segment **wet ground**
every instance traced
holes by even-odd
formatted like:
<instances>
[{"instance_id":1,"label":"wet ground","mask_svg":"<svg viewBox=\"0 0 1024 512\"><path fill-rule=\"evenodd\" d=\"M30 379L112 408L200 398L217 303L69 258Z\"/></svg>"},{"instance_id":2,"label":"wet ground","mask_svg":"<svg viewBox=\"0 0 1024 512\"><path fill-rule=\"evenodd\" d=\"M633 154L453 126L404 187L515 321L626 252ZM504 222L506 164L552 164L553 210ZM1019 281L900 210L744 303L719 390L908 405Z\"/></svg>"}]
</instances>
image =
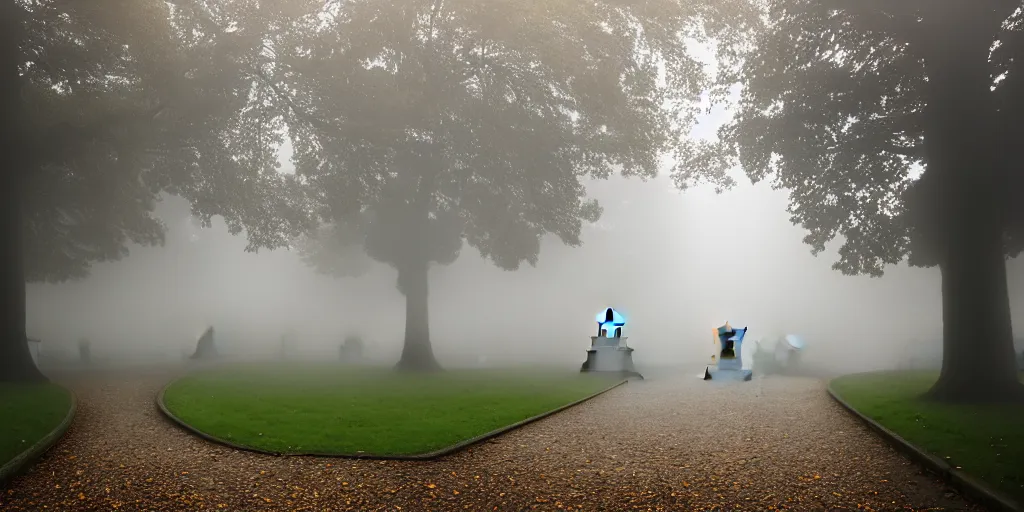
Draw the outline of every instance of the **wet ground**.
<instances>
[{"instance_id":1,"label":"wet ground","mask_svg":"<svg viewBox=\"0 0 1024 512\"><path fill-rule=\"evenodd\" d=\"M644 369L646 380L632 382L594 400L461 453L431 462L388 462L317 458L280 458L237 451L198 439L169 423L157 412L153 399L160 388L181 372L176 368L117 369L99 374L67 373L57 378L79 394L79 412L69 433L29 473L14 480L0 498L0 511L186 510L433 511L452 510L669 510L980 510L889 447L832 401L825 392L824 382L814 378L756 376L752 382L704 382L696 377L702 368L663 368Z\"/></svg>"}]
</instances>

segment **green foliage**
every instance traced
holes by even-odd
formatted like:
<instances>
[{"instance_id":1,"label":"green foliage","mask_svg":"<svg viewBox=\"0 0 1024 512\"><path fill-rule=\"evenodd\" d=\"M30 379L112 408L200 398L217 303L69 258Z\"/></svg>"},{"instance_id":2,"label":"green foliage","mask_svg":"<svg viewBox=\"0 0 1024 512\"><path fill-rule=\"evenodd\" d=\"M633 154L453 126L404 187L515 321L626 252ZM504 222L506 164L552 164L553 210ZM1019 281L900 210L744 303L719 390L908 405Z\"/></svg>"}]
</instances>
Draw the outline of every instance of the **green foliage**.
<instances>
[{"instance_id":1,"label":"green foliage","mask_svg":"<svg viewBox=\"0 0 1024 512\"><path fill-rule=\"evenodd\" d=\"M313 269L318 273L334 277L358 277L369 271L372 262L363 249L363 244L365 240L364 227L349 219L321 225L314 230L297 238L293 244L304 263Z\"/></svg>"},{"instance_id":2,"label":"green foliage","mask_svg":"<svg viewBox=\"0 0 1024 512\"><path fill-rule=\"evenodd\" d=\"M384 199L368 216L365 250L374 260L390 264L396 268L407 268L414 265L421 260L437 262L441 264L450 264L457 258L462 246L462 238L463 222L456 212L445 210L418 215L418 208L399 201L388 201Z\"/></svg>"},{"instance_id":3,"label":"green foliage","mask_svg":"<svg viewBox=\"0 0 1024 512\"><path fill-rule=\"evenodd\" d=\"M124 258L129 243L162 244L165 226L153 216L154 202L162 190L191 200L196 214L208 223L212 215L223 215L234 233L247 229L251 248L282 246L303 220L304 199L298 182L277 172L276 148L282 137L273 130L282 121L260 98L267 93L254 87L250 62L263 43L250 35L268 30L275 13L258 10L248 1L219 2L215 13L196 2L179 1L174 7L160 0L113 0L105 3L45 1L13 2L17 14L6 18L4 29L19 35L4 40L19 47L20 115L4 121L16 122L24 140L17 160L23 174L26 226L27 280L58 281L86 276L92 262ZM232 33L210 29L210 16L238 25Z\"/></svg>"},{"instance_id":4,"label":"green foliage","mask_svg":"<svg viewBox=\"0 0 1024 512\"><path fill-rule=\"evenodd\" d=\"M912 443L972 475L1001 491L1020 499L1024 498L1024 472L1018 462L1024 458L1024 409L1017 405L949 405L923 401L918 398L937 380L937 372L927 371L910 372L885 372L849 375L832 380L831 386L836 393L858 410Z\"/></svg>"},{"instance_id":5,"label":"green foliage","mask_svg":"<svg viewBox=\"0 0 1024 512\"><path fill-rule=\"evenodd\" d=\"M424 376L331 366L276 366L268 368L245 368L188 376L170 385L163 398L170 411L201 431L238 444L278 452L351 454L360 451L372 454L418 454L440 449L556 408L609 387L616 381L590 375L545 373L537 371L456 371Z\"/></svg>"},{"instance_id":6,"label":"green foliage","mask_svg":"<svg viewBox=\"0 0 1024 512\"><path fill-rule=\"evenodd\" d=\"M65 418L72 404L71 394L66 390L52 383L40 384L24 384L2 383L0 387L0 417L5 418L0 424L0 467L31 447L56 428Z\"/></svg>"},{"instance_id":7,"label":"green foliage","mask_svg":"<svg viewBox=\"0 0 1024 512\"><path fill-rule=\"evenodd\" d=\"M936 33L935 19L950 2L898 2L839 0L768 0L761 3L764 14L750 45L741 48L740 56L719 64L719 88L742 84L742 94L732 119L719 130L719 142L707 145L698 157L680 167L674 176L681 185L702 178L729 187L726 171L738 164L754 182L770 178L774 187L791 190L789 214L808 231L805 241L816 255L838 236L844 241L835 268L845 273L881 275L885 265L895 264L909 255L911 264L927 266L936 264L938 202L916 170L925 165L925 117L929 102L923 58L947 33ZM967 31L976 20L994 19L997 29L990 34L995 49L990 58L995 113L990 121L1005 148L1003 187L992 191L992 200L1006 203L1007 254L1015 255L1023 248L1024 209L1012 194L1024 185L1019 153L1024 132L1018 121L1024 112L1024 15L1019 2L988 2L961 23Z\"/></svg>"},{"instance_id":8,"label":"green foliage","mask_svg":"<svg viewBox=\"0 0 1024 512\"><path fill-rule=\"evenodd\" d=\"M274 90L294 147L297 171L315 191L322 219L328 223L372 213L365 241L373 259L400 266L404 257L449 264L458 256L463 240L504 269L515 269L523 262L536 263L542 234L554 233L569 245L578 245L582 223L595 221L601 209L585 199L584 178L608 176L614 167L626 175L653 176L663 153L693 153L685 136L695 116L698 96L706 82L704 71L681 42L684 36L702 39L722 28L701 18L711 7L670 0L659 0L639 6L610 0L586 5L566 1L480 2L475 0L394 2L364 0L325 2L323 14L276 33L265 44L271 51L261 57L262 81ZM743 2L719 2L723 9Z\"/></svg>"}]
</instances>

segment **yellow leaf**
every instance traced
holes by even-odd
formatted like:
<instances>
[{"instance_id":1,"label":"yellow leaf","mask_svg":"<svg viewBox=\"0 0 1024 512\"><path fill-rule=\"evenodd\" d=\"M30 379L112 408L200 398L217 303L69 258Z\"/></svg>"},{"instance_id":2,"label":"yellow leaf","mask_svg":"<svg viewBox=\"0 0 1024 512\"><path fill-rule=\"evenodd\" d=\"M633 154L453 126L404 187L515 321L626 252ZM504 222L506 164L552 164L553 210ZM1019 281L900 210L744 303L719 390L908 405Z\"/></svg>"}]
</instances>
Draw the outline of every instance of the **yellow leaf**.
<instances>
[{"instance_id":1,"label":"yellow leaf","mask_svg":"<svg viewBox=\"0 0 1024 512\"><path fill-rule=\"evenodd\" d=\"M432 489L436 488L436 485L432 483L425 484L427 488Z\"/></svg>"}]
</instances>

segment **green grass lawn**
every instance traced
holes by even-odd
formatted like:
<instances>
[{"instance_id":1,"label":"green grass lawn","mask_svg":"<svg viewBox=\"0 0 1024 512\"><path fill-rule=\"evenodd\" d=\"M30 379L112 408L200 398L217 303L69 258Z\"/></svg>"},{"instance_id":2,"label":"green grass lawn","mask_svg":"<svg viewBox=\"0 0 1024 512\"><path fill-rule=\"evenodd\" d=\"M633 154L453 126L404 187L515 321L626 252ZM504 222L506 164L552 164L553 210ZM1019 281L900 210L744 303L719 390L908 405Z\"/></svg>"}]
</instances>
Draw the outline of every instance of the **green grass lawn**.
<instances>
[{"instance_id":1,"label":"green grass lawn","mask_svg":"<svg viewBox=\"0 0 1024 512\"><path fill-rule=\"evenodd\" d=\"M204 433L241 445L281 453L310 452L340 454L410 455L430 452L565 405L613 385L617 380L588 374L517 370L461 370L429 375L404 375L381 369L355 369L331 365L269 366L236 367L191 375L172 383L165 392L164 403L173 414Z\"/></svg>"},{"instance_id":2,"label":"green grass lawn","mask_svg":"<svg viewBox=\"0 0 1024 512\"><path fill-rule=\"evenodd\" d=\"M937 378L936 371L913 371L909 372L885 372L849 375L835 379L832 383L833 390L852 406L912 443L985 482L992 487L1019 501L1024 501L1024 406L945 405L921 401L918 397L930 388Z\"/></svg>"},{"instance_id":3,"label":"green grass lawn","mask_svg":"<svg viewBox=\"0 0 1024 512\"><path fill-rule=\"evenodd\" d=\"M31 447L47 435L64 420L72 403L71 393L53 383L39 384L22 384L0 383L0 449L0 467Z\"/></svg>"}]
</instances>

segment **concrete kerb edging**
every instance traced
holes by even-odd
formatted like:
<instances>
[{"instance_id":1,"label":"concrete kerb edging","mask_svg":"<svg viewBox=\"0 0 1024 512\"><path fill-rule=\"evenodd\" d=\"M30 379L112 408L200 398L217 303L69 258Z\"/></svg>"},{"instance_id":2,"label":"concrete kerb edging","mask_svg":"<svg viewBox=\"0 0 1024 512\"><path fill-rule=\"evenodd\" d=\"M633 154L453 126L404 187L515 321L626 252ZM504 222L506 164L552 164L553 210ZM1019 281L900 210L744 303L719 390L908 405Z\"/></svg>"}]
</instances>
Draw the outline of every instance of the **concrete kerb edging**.
<instances>
[{"instance_id":1,"label":"concrete kerb edging","mask_svg":"<svg viewBox=\"0 0 1024 512\"><path fill-rule=\"evenodd\" d=\"M49 433L33 445L0 467L0 488L5 488L10 482L12 478L21 474L28 469L60 440L69 429L74 419L77 409L78 400L76 395L71 389L61 387L70 394L71 403L67 413L62 421Z\"/></svg>"},{"instance_id":2,"label":"concrete kerb edging","mask_svg":"<svg viewBox=\"0 0 1024 512\"><path fill-rule=\"evenodd\" d=\"M334 458L408 461L427 461L437 459L454 453L511 431L581 404L628 383L628 379L624 379L611 386L588 396L557 408L466 440L438 450L422 454L410 455L377 455L365 453L341 454L332 454L309 452L289 453L275 452L240 445L205 433L193 427L170 412L164 403L164 393L174 382L169 383L161 389L156 398L156 404L159 410L167 419L189 432L210 442L220 444L238 450L274 456L317 457Z\"/></svg>"},{"instance_id":3,"label":"concrete kerb edging","mask_svg":"<svg viewBox=\"0 0 1024 512\"><path fill-rule=\"evenodd\" d=\"M950 485L969 497L993 511L1012 512L1024 512L1024 506L990 488L982 482L951 466L943 460L917 447L856 409L850 404L841 398L833 388L831 380L827 387L828 394L839 404L863 422L870 428L880 434L888 443L901 452L930 471L938 475Z\"/></svg>"}]
</instances>

